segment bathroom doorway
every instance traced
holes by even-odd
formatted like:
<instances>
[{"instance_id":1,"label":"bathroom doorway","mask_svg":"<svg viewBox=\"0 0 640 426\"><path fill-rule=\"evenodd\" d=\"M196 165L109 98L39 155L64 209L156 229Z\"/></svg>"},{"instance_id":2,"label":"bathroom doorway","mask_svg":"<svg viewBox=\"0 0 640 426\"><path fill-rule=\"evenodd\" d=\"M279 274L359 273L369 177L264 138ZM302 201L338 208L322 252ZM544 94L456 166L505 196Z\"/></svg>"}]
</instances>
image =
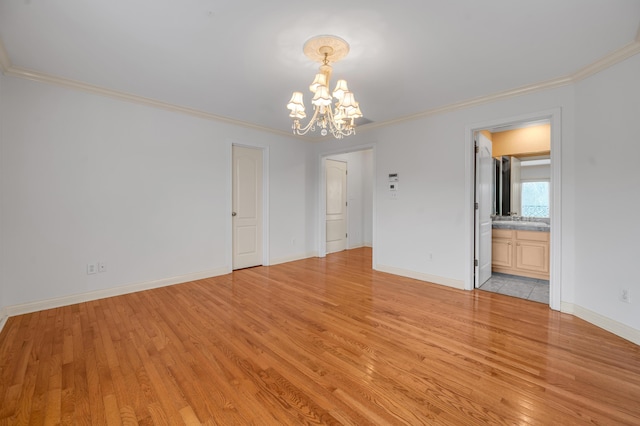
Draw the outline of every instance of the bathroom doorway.
<instances>
[{"instance_id":1,"label":"bathroom doorway","mask_svg":"<svg viewBox=\"0 0 640 426\"><path fill-rule=\"evenodd\" d=\"M473 150L471 161L472 235L472 275L470 287L527 299L548 304L554 309L559 309L560 301L560 253L558 246L560 205L559 200L559 163L556 164L559 146L559 114L554 111L547 115L518 120L493 123L473 129L470 133ZM491 146L487 152L487 143Z\"/></svg>"}]
</instances>

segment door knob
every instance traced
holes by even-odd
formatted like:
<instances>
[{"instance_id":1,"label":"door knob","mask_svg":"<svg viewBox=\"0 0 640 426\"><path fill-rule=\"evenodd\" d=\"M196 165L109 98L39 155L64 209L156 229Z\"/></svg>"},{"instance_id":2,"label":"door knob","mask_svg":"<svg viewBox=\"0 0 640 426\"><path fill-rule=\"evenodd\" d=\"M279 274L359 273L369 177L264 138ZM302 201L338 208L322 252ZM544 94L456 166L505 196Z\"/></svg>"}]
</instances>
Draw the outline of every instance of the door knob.
<instances>
[{"instance_id":1,"label":"door knob","mask_svg":"<svg viewBox=\"0 0 640 426\"><path fill-rule=\"evenodd\" d=\"M234 217L238 214L236 212L232 212L232 216Z\"/></svg>"}]
</instances>

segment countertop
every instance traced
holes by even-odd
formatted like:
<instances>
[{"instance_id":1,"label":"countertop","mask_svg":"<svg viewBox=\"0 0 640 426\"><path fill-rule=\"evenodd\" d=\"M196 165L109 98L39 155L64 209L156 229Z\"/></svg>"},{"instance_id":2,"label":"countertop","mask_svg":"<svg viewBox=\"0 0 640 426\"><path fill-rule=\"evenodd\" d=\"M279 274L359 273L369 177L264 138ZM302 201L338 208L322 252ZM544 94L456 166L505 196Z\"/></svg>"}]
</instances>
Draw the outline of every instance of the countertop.
<instances>
[{"instance_id":1,"label":"countertop","mask_svg":"<svg viewBox=\"0 0 640 426\"><path fill-rule=\"evenodd\" d=\"M531 231L550 232L550 225L544 222L532 221L524 221L502 220L493 220L492 223L492 228L497 229L507 229L522 230Z\"/></svg>"}]
</instances>

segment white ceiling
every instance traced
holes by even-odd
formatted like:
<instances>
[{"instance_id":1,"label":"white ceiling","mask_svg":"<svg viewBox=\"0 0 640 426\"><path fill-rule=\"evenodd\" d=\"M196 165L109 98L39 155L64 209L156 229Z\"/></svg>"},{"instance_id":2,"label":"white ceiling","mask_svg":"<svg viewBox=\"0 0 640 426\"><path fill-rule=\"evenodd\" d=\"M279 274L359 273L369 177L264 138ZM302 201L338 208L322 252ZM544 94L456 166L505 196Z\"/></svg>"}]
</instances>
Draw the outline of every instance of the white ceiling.
<instances>
[{"instance_id":1,"label":"white ceiling","mask_svg":"<svg viewBox=\"0 0 640 426\"><path fill-rule=\"evenodd\" d=\"M311 1L153 0L4 0L0 2L0 36L12 68L73 80L189 108L288 133L290 126L286 104L293 90L304 91L308 109L310 97L307 89L318 67L302 54L303 42L318 34L337 34L351 44L351 54L334 66L334 79L346 78L368 120L379 123L421 113L474 98L486 96L571 75L637 40L640 20L640 0L408 0L324 1L319 11Z\"/></svg>"}]
</instances>

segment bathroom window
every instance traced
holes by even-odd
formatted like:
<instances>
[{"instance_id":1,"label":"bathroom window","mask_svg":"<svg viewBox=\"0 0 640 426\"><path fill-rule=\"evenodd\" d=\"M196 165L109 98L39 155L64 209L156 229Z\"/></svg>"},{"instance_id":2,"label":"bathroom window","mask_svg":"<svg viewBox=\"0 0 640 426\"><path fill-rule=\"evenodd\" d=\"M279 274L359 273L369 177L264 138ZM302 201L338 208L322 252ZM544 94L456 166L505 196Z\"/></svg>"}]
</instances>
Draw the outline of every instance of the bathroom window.
<instances>
[{"instance_id":1,"label":"bathroom window","mask_svg":"<svg viewBox=\"0 0 640 426\"><path fill-rule=\"evenodd\" d=\"M521 215L525 217L534 217L549 218L549 181L527 181L522 183L521 202Z\"/></svg>"}]
</instances>

